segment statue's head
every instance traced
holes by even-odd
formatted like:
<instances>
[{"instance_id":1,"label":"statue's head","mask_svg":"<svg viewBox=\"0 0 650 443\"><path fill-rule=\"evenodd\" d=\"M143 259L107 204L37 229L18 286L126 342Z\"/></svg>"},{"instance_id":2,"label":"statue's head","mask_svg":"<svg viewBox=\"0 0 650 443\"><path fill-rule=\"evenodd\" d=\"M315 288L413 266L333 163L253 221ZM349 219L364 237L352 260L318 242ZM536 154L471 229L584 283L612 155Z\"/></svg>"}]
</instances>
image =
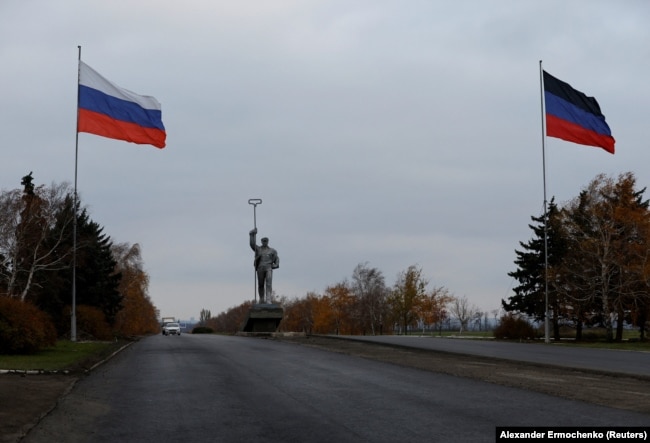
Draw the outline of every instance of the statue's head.
<instances>
[{"instance_id":1,"label":"statue's head","mask_svg":"<svg viewBox=\"0 0 650 443\"><path fill-rule=\"evenodd\" d=\"M269 241L270 240L266 237L262 238L261 241L263 246L267 246Z\"/></svg>"}]
</instances>

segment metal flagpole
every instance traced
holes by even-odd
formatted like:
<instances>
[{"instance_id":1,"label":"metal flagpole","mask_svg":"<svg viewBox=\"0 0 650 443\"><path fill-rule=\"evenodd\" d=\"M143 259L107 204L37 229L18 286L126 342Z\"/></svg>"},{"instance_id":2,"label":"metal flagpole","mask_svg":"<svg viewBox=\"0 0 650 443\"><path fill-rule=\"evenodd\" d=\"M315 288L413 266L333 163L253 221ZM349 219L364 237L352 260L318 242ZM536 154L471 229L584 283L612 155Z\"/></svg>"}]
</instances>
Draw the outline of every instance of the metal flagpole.
<instances>
[{"instance_id":1,"label":"metal flagpole","mask_svg":"<svg viewBox=\"0 0 650 443\"><path fill-rule=\"evenodd\" d=\"M78 74L77 97L77 115L76 132L75 155L74 182L73 211L73 252L72 275L72 296L71 319L71 341L77 341L76 320L76 263L77 241L77 208L78 204L77 183L78 152L79 116L79 93L80 73L81 51L81 46L78 46Z\"/></svg>"},{"instance_id":2,"label":"metal flagpole","mask_svg":"<svg viewBox=\"0 0 650 443\"><path fill-rule=\"evenodd\" d=\"M256 229L256 207L257 205L262 203L262 199L249 199L248 202L251 205L253 205L254 211L254 229ZM254 303L257 304L257 271L254 265Z\"/></svg>"},{"instance_id":3,"label":"metal flagpole","mask_svg":"<svg viewBox=\"0 0 650 443\"><path fill-rule=\"evenodd\" d=\"M540 77L540 89L541 111L542 139L543 176L543 188L544 210L544 270L545 292L545 343L550 343L549 316L548 278L548 238L547 215L547 202L546 179L545 145L546 133L545 129L544 90L542 60L539 61Z\"/></svg>"}]
</instances>

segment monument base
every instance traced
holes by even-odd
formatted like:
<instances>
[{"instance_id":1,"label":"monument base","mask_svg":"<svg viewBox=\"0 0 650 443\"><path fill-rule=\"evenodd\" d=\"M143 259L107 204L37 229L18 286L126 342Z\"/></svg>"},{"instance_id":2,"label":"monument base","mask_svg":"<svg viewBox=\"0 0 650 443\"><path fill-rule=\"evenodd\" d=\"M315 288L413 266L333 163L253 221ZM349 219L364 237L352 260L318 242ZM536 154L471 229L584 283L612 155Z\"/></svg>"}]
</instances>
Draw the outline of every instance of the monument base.
<instances>
[{"instance_id":1,"label":"monument base","mask_svg":"<svg viewBox=\"0 0 650 443\"><path fill-rule=\"evenodd\" d=\"M255 305L249 310L248 315L241 327L241 332L268 333L272 333L276 332L283 317L283 308L278 304L268 304L264 303Z\"/></svg>"}]
</instances>

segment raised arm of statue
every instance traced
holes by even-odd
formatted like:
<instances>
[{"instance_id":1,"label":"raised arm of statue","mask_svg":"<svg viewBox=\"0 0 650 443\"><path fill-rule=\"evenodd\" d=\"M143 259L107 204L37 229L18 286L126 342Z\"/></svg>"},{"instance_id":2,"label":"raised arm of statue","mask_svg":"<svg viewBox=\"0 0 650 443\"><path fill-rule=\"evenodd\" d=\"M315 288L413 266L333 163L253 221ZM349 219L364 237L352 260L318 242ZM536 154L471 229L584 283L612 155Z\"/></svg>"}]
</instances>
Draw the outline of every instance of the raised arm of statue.
<instances>
[{"instance_id":1,"label":"raised arm of statue","mask_svg":"<svg viewBox=\"0 0 650 443\"><path fill-rule=\"evenodd\" d=\"M250 242L250 246L253 251L256 251L256 237L257 229L254 229L249 232Z\"/></svg>"}]
</instances>

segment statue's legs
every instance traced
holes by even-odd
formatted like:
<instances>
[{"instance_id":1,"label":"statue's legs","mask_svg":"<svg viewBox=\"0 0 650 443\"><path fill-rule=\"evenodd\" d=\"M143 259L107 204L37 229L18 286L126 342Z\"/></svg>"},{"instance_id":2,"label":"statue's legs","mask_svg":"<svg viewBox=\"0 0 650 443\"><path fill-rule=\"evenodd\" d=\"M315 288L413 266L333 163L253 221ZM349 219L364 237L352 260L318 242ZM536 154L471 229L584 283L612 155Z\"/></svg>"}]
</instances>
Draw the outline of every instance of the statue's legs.
<instances>
[{"instance_id":1,"label":"statue's legs","mask_svg":"<svg viewBox=\"0 0 650 443\"><path fill-rule=\"evenodd\" d=\"M273 302L272 301L272 287L273 271L271 270L267 270L269 271L266 271L265 283L266 293L266 301L269 303Z\"/></svg>"},{"instance_id":2,"label":"statue's legs","mask_svg":"<svg viewBox=\"0 0 650 443\"><path fill-rule=\"evenodd\" d=\"M258 280L258 292L260 300L260 303L270 303L272 300L272 270L260 270L257 272Z\"/></svg>"},{"instance_id":3,"label":"statue's legs","mask_svg":"<svg viewBox=\"0 0 650 443\"><path fill-rule=\"evenodd\" d=\"M265 300L265 283L266 271L258 270L257 272L258 288L259 302L264 304Z\"/></svg>"}]
</instances>

